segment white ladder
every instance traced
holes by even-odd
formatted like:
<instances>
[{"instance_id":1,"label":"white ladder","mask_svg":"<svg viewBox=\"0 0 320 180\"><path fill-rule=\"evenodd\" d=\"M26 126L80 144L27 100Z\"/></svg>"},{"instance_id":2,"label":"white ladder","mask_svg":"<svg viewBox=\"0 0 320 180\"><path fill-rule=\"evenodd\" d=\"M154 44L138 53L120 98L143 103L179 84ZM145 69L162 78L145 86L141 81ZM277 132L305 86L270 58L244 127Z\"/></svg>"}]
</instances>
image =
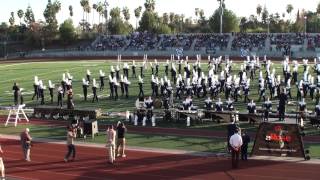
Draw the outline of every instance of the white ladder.
<instances>
[{"instance_id":1,"label":"white ladder","mask_svg":"<svg viewBox=\"0 0 320 180\"><path fill-rule=\"evenodd\" d=\"M28 122L29 122L29 120L25 113L23 109L25 106L25 104L22 105L14 106L10 109L8 117L6 121L5 126L6 126L10 123L15 124L15 128L17 126L18 120L20 121L24 119L25 120ZM23 117L20 117L20 115L23 115ZM13 122L10 121L13 120Z\"/></svg>"}]
</instances>

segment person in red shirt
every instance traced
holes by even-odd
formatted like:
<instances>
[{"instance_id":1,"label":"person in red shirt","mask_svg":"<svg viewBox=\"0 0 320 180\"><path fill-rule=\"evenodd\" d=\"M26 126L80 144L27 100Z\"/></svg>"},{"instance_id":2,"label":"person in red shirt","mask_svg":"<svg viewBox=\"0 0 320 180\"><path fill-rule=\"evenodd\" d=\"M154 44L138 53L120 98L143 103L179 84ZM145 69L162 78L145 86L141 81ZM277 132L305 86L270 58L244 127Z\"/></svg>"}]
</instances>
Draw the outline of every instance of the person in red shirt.
<instances>
[{"instance_id":1,"label":"person in red shirt","mask_svg":"<svg viewBox=\"0 0 320 180\"><path fill-rule=\"evenodd\" d=\"M0 171L1 175L0 179L3 180L5 179L5 169L2 157L3 155L3 151L1 147L1 144L0 146Z\"/></svg>"},{"instance_id":2,"label":"person in red shirt","mask_svg":"<svg viewBox=\"0 0 320 180\"><path fill-rule=\"evenodd\" d=\"M24 159L27 161L31 161L30 156L31 142L32 138L29 133L29 128L27 128L20 134L20 138L23 152L24 156Z\"/></svg>"}]
</instances>

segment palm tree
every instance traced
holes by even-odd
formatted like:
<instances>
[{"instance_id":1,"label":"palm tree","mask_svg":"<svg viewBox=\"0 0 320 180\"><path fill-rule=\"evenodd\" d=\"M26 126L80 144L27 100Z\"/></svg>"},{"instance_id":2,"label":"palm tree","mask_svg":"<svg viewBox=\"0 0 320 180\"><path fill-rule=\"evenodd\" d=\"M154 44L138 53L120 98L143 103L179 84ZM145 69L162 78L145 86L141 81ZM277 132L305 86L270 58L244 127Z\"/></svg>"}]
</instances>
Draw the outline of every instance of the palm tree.
<instances>
[{"instance_id":1,"label":"palm tree","mask_svg":"<svg viewBox=\"0 0 320 180\"><path fill-rule=\"evenodd\" d=\"M69 13L72 18L73 15L73 9L72 5L69 5Z\"/></svg>"},{"instance_id":2,"label":"palm tree","mask_svg":"<svg viewBox=\"0 0 320 180\"><path fill-rule=\"evenodd\" d=\"M292 12L294 8L293 7L291 4L288 4L286 8L286 12L290 15L290 20L291 18L291 12Z\"/></svg>"},{"instance_id":3,"label":"palm tree","mask_svg":"<svg viewBox=\"0 0 320 180\"><path fill-rule=\"evenodd\" d=\"M94 10L97 10L98 5L97 4L93 4L92 7ZM94 23L94 14L95 14L93 10L92 15L93 13L92 26Z\"/></svg>"},{"instance_id":4,"label":"palm tree","mask_svg":"<svg viewBox=\"0 0 320 180\"><path fill-rule=\"evenodd\" d=\"M260 17L262 12L262 6L259 4L258 3L256 10L256 14L257 12L258 17Z\"/></svg>"},{"instance_id":5,"label":"palm tree","mask_svg":"<svg viewBox=\"0 0 320 180\"><path fill-rule=\"evenodd\" d=\"M97 6L96 10L99 15L99 23L98 23L99 25L101 21L100 20L101 16L103 16L104 12L104 7L102 2L99 2L97 5Z\"/></svg>"},{"instance_id":6,"label":"palm tree","mask_svg":"<svg viewBox=\"0 0 320 180\"><path fill-rule=\"evenodd\" d=\"M15 23L14 12L11 12L11 17L9 18L9 22L12 27Z\"/></svg>"},{"instance_id":7,"label":"palm tree","mask_svg":"<svg viewBox=\"0 0 320 180\"><path fill-rule=\"evenodd\" d=\"M155 9L155 0L146 0L145 4L144 5L147 11L154 11Z\"/></svg>"},{"instance_id":8,"label":"palm tree","mask_svg":"<svg viewBox=\"0 0 320 180\"><path fill-rule=\"evenodd\" d=\"M126 21L129 21L130 17L130 13L128 7L124 7L122 11L124 18Z\"/></svg>"},{"instance_id":9,"label":"palm tree","mask_svg":"<svg viewBox=\"0 0 320 180\"><path fill-rule=\"evenodd\" d=\"M24 13L22 9L21 9L17 11L17 14L20 20L20 26L21 24L21 20L24 15Z\"/></svg>"},{"instance_id":10,"label":"palm tree","mask_svg":"<svg viewBox=\"0 0 320 180\"><path fill-rule=\"evenodd\" d=\"M137 30L138 23L138 19L139 19L141 15L142 7L140 6L134 10L134 12L136 19L136 28Z\"/></svg>"}]
</instances>

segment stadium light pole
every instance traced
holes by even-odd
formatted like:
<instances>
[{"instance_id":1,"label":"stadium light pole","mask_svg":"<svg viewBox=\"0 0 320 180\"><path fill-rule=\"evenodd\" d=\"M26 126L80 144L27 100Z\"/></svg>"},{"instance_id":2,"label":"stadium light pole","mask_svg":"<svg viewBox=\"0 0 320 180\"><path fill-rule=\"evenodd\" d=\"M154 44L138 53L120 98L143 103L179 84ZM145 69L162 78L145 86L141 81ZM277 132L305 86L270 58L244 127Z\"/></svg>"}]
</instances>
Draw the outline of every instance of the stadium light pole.
<instances>
[{"instance_id":1,"label":"stadium light pole","mask_svg":"<svg viewBox=\"0 0 320 180\"><path fill-rule=\"evenodd\" d=\"M108 33L108 7L109 5L108 0L105 0L104 3L104 14L106 22L104 23L106 23L105 27L106 29L105 30L106 36Z\"/></svg>"},{"instance_id":2,"label":"stadium light pole","mask_svg":"<svg viewBox=\"0 0 320 180\"><path fill-rule=\"evenodd\" d=\"M267 21L267 26L268 24L267 29L269 35L270 33L270 18L268 18Z\"/></svg>"},{"instance_id":3,"label":"stadium light pole","mask_svg":"<svg viewBox=\"0 0 320 180\"><path fill-rule=\"evenodd\" d=\"M307 30L307 16L304 16L304 32L306 36Z\"/></svg>"},{"instance_id":4,"label":"stadium light pole","mask_svg":"<svg viewBox=\"0 0 320 180\"><path fill-rule=\"evenodd\" d=\"M220 3L220 34L224 33L223 32L223 12L224 14L223 10L224 12L223 6L224 0L218 0Z\"/></svg>"}]
</instances>

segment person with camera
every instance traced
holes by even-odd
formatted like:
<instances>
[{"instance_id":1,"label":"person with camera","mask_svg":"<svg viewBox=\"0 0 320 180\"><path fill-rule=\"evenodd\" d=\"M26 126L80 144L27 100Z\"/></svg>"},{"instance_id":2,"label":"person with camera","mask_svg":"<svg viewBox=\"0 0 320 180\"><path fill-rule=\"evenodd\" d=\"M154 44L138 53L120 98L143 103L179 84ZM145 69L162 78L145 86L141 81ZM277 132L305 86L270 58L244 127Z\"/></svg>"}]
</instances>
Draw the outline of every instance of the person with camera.
<instances>
[{"instance_id":1,"label":"person with camera","mask_svg":"<svg viewBox=\"0 0 320 180\"><path fill-rule=\"evenodd\" d=\"M24 158L27 161L31 161L30 156L30 152L32 144L31 145L32 138L29 133L30 132L29 128L26 128L20 135L20 139L22 147Z\"/></svg>"},{"instance_id":2,"label":"person with camera","mask_svg":"<svg viewBox=\"0 0 320 180\"><path fill-rule=\"evenodd\" d=\"M72 154L72 158L71 161L75 161L76 151L74 143L75 139L77 135L76 134L76 129L71 126L66 127L68 128L67 135L67 143L68 151L64 159L65 162L68 162L69 160L70 155Z\"/></svg>"},{"instance_id":3,"label":"person with camera","mask_svg":"<svg viewBox=\"0 0 320 180\"><path fill-rule=\"evenodd\" d=\"M116 128L117 132L117 145L116 149L117 157L126 157L125 150L125 142L126 144L125 138L125 134L127 130L125 126L122 122L119 121ZM121 150L120 152L120 148L121 146Z\"/></svg>"}]
</instances>

